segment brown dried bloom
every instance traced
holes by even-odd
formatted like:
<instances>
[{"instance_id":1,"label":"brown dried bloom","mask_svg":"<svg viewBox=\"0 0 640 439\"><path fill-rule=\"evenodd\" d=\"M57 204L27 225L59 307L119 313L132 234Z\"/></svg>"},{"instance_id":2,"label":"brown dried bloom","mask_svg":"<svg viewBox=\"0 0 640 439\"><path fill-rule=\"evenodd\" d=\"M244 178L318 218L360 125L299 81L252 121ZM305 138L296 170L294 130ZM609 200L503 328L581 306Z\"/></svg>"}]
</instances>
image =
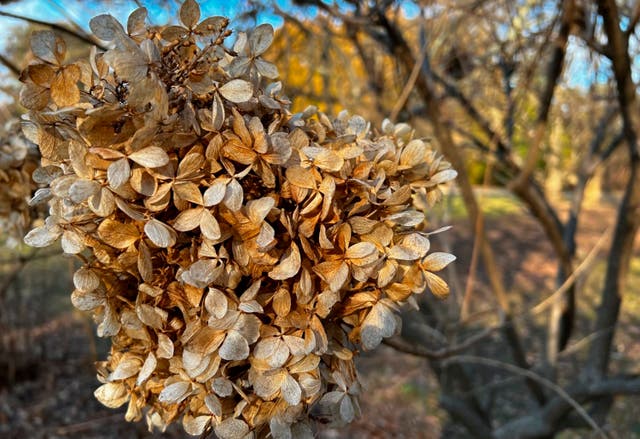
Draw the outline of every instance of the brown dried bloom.
<instances>
[{"instance_id":1,"label":"brown dried bloom","mask_svg":"<svg viewBox=\"0 0 640 439\"><path fill-rule=\"evenodd\" d=\"M398 307L427 289L441 298L449 293L445 282L435 274L455 258L449 254L429 252L429 234L423 231L424 213L412 204L427 205L439 199L439 185L454 178L456 172L421 140L413 138L408 125L386 123L375 134L364 119L343 113L333 120L311 107L301 114L290 114L279 83L263 86L265 79L277 76L277 68L260 58L273 39L273 27L262 24L247 35L239 34L234 50L225 47L228 19L217 16L200 21L199 5L189 0L180 7L181 25L160 30L144 28L145 9L133 12L125 29L110 15L101 15L90 21L93 32L112 46L106 53L93 52L88 63L62 64L65 46L49 31L34 34L32 49L39 61L27 68L22 103L32 110L25 121L28 135L41 146L43 168L52 198L46 225L32 230L24 240L32 246L47 246L61 237L65 252L79 255L85 264L74 275L73 305L94 313L100 336L112 338L111 355L98 367L102 384L94 395L110 408L128 403L127 420L147 419L149 426L162 428L179 419L188 434L197 435L212 430L221 438L267 437L312 437L310 418L349 423L358 412L358 382L353 360L359 349L371 349L398 330Z\"/></svg>"},{"instance_id":2,"label":"brown dried bloom","mask_svg":"<svg viewBox=\"0 0 640 439\"><path fill-rule=\"evenodd\" d=\"M0 184L3 188L0 192L0 238L5 240L5 245L12 247L20 243L21 239L36 220L45 216L46 210L34 208L29 205L29 201L37 188L37 184L32 178L33 171L38 168L40 159L36 145L29 141L22 133L20 129L20 124L14 121L7 123L5 127L0 128Z\"/></svg>"}]
</instances>

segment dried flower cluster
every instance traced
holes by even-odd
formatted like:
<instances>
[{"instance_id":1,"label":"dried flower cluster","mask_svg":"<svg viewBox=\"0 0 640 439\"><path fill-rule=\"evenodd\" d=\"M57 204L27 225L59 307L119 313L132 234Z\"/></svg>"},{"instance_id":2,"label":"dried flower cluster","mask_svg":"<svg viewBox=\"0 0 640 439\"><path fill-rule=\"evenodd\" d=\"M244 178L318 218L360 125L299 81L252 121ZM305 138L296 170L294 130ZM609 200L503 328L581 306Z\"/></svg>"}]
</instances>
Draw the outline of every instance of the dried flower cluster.
<instances>
[{"instance_id":1,"label":"dried flower cluster","mask_svg":"<svg viewBox=\"0 0 640 439\"><path fill-rule=\"evenodd\" d=\"M449 292L446 283L435 274L454 259L450 254L430 252L422 208L440 198L439 186L457 174L404 124L385 123L376 135L361 117L344 114L333 120L311 108L300 114L291 114L279 83L264 84L278 74L275 66L260 58L274 38L272 26L260 25L247 34L239 33L232 50L224 45L229 20L220 16L200 20L198 4L189 0L179 9L182 25L156 29L145 28L145 8L132 12L125 30L111 15L100 15L90 22L96 36L112 45L106 53L92 52L89 63L64 64L65 44L48 30L35 33L30 44L37 61L25 70L22 103L31 110L24 123L27 135L41 147L43 167L36 172L39 181L47 181L50 210L45 226L32 230L24 239L32 246L46 246L60 238L65 252L78 255L85 264L74 275L73 305L94 313L100 336L112 338L111 355L98 369L103 384L94 394L103 404L115 408L128 402L127 420L146 418L151 427L163 427L180 419L187 433L197 435L212 430L222 439L253 437L310 437L310 418L349 423L357 413L358 382L353 360L359 349L371 349L398 330L398 307L428 289L440 298Z\"/></svg>"},{"instance_id":2,"label":"dried flower cluster","mask_svg":"<svg viewBox=\"0 0 640 439\"><path fill-rule=\"evenodd\" d=\"M40 158L36 145L25 138L20 129L20 123L10 122L4 128L0 129L0 184L2 188L0 192L0 239L5 240L5 245L12 247L20 243L23 236L31 227L34 220L45 215L46 210L42 209L38 210L29 206L28 202L37 188L37 184L33 181L31 176L34 170L39 166Z\"/></svg>"}]
</instances>

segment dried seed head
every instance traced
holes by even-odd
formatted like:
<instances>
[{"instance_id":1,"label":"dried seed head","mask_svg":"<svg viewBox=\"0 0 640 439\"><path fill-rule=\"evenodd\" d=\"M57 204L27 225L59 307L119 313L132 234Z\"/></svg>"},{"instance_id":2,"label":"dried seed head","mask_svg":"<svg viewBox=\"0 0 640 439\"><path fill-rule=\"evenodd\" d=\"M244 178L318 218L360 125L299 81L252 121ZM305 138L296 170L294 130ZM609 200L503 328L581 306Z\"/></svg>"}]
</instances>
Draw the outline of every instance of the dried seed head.
<instances>
[{"instance_id":1,"label":"dried seed head","mask_svg":"<svg viewBox=\"0 0 640 439\"><path fill-rule=\"evenodd\" d=\"M6 240L5 245L12 247L18 244L29 229L46 215L46 208L32 207L30 200L33 196L34 201L47 200L50 195L50 191L46 189L37 190L38 188L49 181L51 169L43 169L39 171L34 180L31 175L39 165L39 156L37 147L26 135L21 132L19 123L13 122L0 129L0 184L3 188L0 192L0 235ZM55 173L60 172L57 167Z\"/></svg>"},{"instance_id":2,"label":"dried seed head","mask_svg":"<svg viewBox=\"0 0 640 439\"><path fill-rule=\"evenodd\" d=\"M109 408L129 403L126 420L139 420L144 412L150 427L162 427L180 418L187 433L196 435L212 430L221 438L306 436L312 433L308 422L316 415L343 424L358 415L358 382L353 360L359 349L372 349L399 329L398 306L427 290L442 298L449 290L438 274L454 256L430 252L429 234L423 231L424 210L441 197L439 186L455 177L455 171L405 125L385 122L378 133L363 118L342 113L334 120L313 108L291 115L280 83L263 85L278 74L276 67L261 58L273 39L273 27L264 24L237 38L232 52L222 46L229 33L227 18L213 17L201 20L198 3L187 0L180 9L181 25L146 31L144 8L133 11L126 29L108 14L91 20L92 32L112 45L104 54L93 50L89 61L64 65L65 47L50 31L35 33L32 45L36 60L24 73L23 104L31 110L27 121L39 142L43 168L35 174L51 193L49 218L24 238L30 245L45 246L61 237L66 253L82 253L85 265L76 272L72 302L80 309L94 311L99 335L112 337L111 356L98 370L103 384L94 395Z\"/></svg>"}]
</instances>

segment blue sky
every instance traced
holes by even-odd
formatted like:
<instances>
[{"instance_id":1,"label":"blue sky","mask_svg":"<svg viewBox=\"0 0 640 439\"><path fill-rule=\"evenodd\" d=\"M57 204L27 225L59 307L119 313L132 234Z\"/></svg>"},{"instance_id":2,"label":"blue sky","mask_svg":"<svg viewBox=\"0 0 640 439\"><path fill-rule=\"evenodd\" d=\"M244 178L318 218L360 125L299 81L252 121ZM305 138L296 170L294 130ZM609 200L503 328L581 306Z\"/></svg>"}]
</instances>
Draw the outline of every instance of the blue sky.
<instances>
[{"instance_id":1,"label":"blue sky","mask_svg":"<svg viewBox=\"0 0 640 439\"><path fill-rule=\"evenodd\" d=\"M108 2L73 0L23 0L0 6L0 10L27 17L50 22L68 23L72 21L83 28L86 32L90 33L88 24L91 18L102 13L108 13L116 17L121 23L125 23L129 14L138 7L134 0L113 0ZM248 2L241 0L208 1L204 0L200 2L202 17L220 15L234 18L249 8ZM179 1L157 1L141 0L140 3L149 9L149 21L154 24L164 24L173 21L179 7ZM12 44L12 29L18 26L24 26L25 22L21 20L0 16L0 53L3 53L6 46ZM282 19L274 14L260 14L257 18L257 23L270 23L276 27L282 25ZM2 78L10 76L8 69L0 63L0 85L2 85ZM291 0L277 0L277 4L284 9L291 9ZM7 96L0 90L0 105Z\"/></svg>"},{"instance_id":2,"label":"blue sky","mask_svg":"<svg viewBox=\"0 0 640 439\"><path fill-rule=\"evenodd\" d=\"M127 0L116 0L108 2L102 2L71 0L23 0L0 7L4 11L37 19L55 22L66 22L71 19L88 31L88 22L94 16L103 13L108 13L114 16L120 21L125 23L129 13L138 7L135 1ZM248 2L240 0L227 0L223 1L201 1L202 16L224 15L233 18L248 8ZM178 2L143 1L139 2L149 10L149 17L154 24L166 24L172 16L177 16ZM7 35L0 34L0 48L11 30L5 25L20 25L24 23L19 20L0 17L2 25L0 29ZM280 18L272 14L261 14L258 18L258 22L268 22L278 26L283 22ZM284 8L290 8L290 0L277 0L278 5Z\"/></svg>"},{"instance_id":3,"label":"blue sky","mask_svg":"<svg viewBox=\"0 0 640 439\"><path fill-rule=\"evenodd\" d=\"M137 8L136 2L132 0L113 0L108 2L72 0L23 0L6 5L0 6L1 10L46 21L65 22L73 21L89 32L88 23L91 17L103 13L110 13L125 24L130 12ZM589 58L589 51L574 41L570 44L569 51L570 62L565 72L565 79L570 86L587 87L594 82L606 80L608 65L601 65L599 71L594 71L592 62ZM205 0L201 1L202 16L224 15L233 18L250 8L246 0ZM154 24L165 24L178 14L179 1L140 0L149 11L150 21ZM0 53L3 52L6 44L11 44L12 27L24 25L22 21L0 16ZM259 23L269 22L278 28L282 23L282 19L271 13L261 13L255 20ZM419 15L419 9L411 0L404 3L404 13L410 17ZM293 8L291 0L277 0L278 7L288 11ZM6 76L7 69L0 65L0 76ZM640 60L635 60L636 74ZM307 10L307 14L313 14L314 10Z\"/></svg>"}]
</instances>

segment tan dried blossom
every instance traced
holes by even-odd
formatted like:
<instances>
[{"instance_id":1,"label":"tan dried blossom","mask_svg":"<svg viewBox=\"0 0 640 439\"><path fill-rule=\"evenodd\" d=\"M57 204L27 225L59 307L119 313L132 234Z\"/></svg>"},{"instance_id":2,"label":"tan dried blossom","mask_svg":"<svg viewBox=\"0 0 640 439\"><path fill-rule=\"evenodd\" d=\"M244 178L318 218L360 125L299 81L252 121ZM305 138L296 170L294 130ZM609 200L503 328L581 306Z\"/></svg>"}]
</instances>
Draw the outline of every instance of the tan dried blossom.
<instances>
[{"instance_id":1,"label":"tan dried blossom","mask_svg":"<svg viewBox=\"0 0 640 439\"><path fill-rule=\"evenodd\" d=\"M75 274L72 301L77 308L94 312L99 336L112 337L111 355L97 367L102 384L94 394L108 408L129 404L125 419L133 421L146 417L150 429L181 421L187 434L198 435L211 431L223 439L254 437L312 437L313 420L349 422L357 415L359 386L353 359L361 349L370 350L399 330L399 307L427 289L440 298L449 293L445 282L435 274L455 258L450 255L431 252L424 211L441 197L439 186L455 177L455 171L405 124L384 123L378 132L360 117L342 113L334 120L312 108L291 115L280 83L265 83L278 74L274 66L260 58L273 40L273 27L264 24L238 37L233 51L223 44L230 33L227 18L214 17L201 20L198 4L188 0L180 8L181 27L145 28L146 9L133 11L126 29L108 14L91 20L92 31L111 46L104 54L94 49L89 60L64 65L65 47L51 31L37 32L31 42L36 61L25 70L22 103L32 111L24 119L24 131L41 149L43 167L36 172L51 198L49 218L25 236L26 243L41 248L61 238L65 253L80 254L84 264Z\"/></svg>"},{"instance_id":2,"label":"tan dried blossom","mask_svg":"<svg viewBox=\"0 0 640 439\"><path fill-rule=\"evenodd\" d=\"M20 123L10 122L0 130L0 184L3 188L0 192L0 239L4 240L5 245L13 247L20 243L23 236L35 223L46 215L46 209L30 206L29 201L38 188L38 184L32 177L32 173L38 168L40 159L36 145L28 140L20 129ZM46 191L41 191L37 193L38 198L42 200L46 199Z\"/></svg>"}]
</instances>

